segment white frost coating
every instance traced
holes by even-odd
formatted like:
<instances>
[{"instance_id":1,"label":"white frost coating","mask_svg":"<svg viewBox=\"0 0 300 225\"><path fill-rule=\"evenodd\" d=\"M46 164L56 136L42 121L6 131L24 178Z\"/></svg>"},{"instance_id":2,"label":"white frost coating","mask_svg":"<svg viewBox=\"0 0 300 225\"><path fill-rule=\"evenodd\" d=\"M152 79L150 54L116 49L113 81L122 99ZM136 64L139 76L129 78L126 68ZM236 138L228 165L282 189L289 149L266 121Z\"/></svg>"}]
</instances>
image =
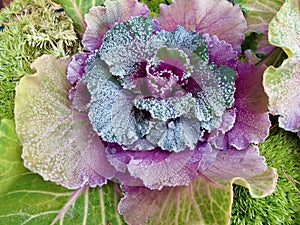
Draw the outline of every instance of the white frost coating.
<instances>
[{"instance_id":1,"label":"white frost coating","mask_svg":"<svg viewBox=\"0 0 300 225\"><path fill-rule=\"evenodd\" d=\"M89 70L83 78L84 82L86 82L89 90L92 95L92 99L90 105L89 118L93 126L93 128L102 139L109 142L115 142L126 146L130 146L141 137L148 132L148 121L140 118L143 115L135 115L132 102L135 96L129 91L121 88L117 81L108 70L108 68L101 60L97 59L89 66Z\"/></svg>"},{"instance_id":2,"label":"white frost coating","mask_svg":"<svg viewBox=\"0 0 300 225\"><path fill-rule=\"evenodd\" d=\"M295 132L299 132L300 128L300 72L300 20L299 1L291 0L287 0L273 19L270 24L269 31L269 39L271 44L283 48L289 58L285 60L279 68L270 67L265 71L263 84L266 92L269 98L269 108L272 114L280 115L279 122L279 126L287 130Z\"/></svg>"},{"instance_id":3,"label":"white frost coating","mask_svg":"<svg viewBox=\"0 0 300 225\"><path fill-rule=\"evenodd\" d=\"M37 73L29 76L22 78L16 90L15 118L16 122L16 131L21 144L23 145L23 152L22 157L27 168L42 175L44 179L52 181L71 189L76 189L86 184L91 186L102 185L106 182L106 178L111 178L114 172L113 168L107 161L104 155L104 147L96 133L92 129L86 114L82 113L70 108L70 104L68 98L68 91L71 87L66 79L66 69L69 62L68 58L58 60L53 56L42 56L33 63L32 67L37 69Z\"/></svg>"},{"instance_id":4,"label":"white frost coating","mask_svg":"<svg viewBox=\"0 0 300 225\"><path fill-rule=\"evenodd\" d=\"M196 32L189 32L185 30L182 26L178 26L173 32L168 32L164 30L161 31L157 33L157 36L166 40L166 46L169 48L175 48L183 50L185 53L190 54L196 50L199 46L204 46L206 45L206 41L201 36L201 35Z\"/></svg>"},{"instance_id":5,"label":"white frost coating","mask_svg":"<svg viewBox=\"0 0 300 225\"><path fill-rule=\"evenodd\" d=\"M189 167L194 163L192 158L195 153L194 151L186 150L179 153L174 153L169 156L164 160L158 162L154 162L148 166L147 159L133 159L129 162L128 166L128 170L133 177L140 178L143 182L145 186L151 189L156 189L161 190L165 185L169 186L188 185L194 177L196 175L191 172Z\"/></svg>"},{"instance_id":6,"label":"white frost coating","mask_svg":"<svg viewBox=\"0 0 300 225\"><path fill-rule=\"evenodd\" d=\"M174 119L181 116L189 113L191 108L195 105L195 100L190 93L189 93L184 96L180 97L171 97L165 100L166 99L159 100L155 98L141 99L140 100L136 99L134 101L134 105L139 109L149 111L153 119L159 119L163 121L166 121L170 119Z\"/></svg>"},{"instance_id":7,"label":"white frost coating","mask_svg":"<svg viewBox=\"0 0 300 225\"><path fill-rule=\"evenodd\" d=\"M157 36L152 34L154 28L152 23L152 19L148 18L140 17L134 17L124 23L114 25L114 28L107 32L103 40L103 44L100 49L98 53L101 59L105 61L110 67L110 71L113 75L122 77L128 75L133 75L137 70L137 62L144 62L153 57L156 51L162 46L163 40L159 39Z\"/></svg>"},{"instance_id":8,"label":"white frost coating","mask_svg":"<svg viewBox=\"0 0 300 225\"><path fill-rule=\"evenodd\" d=\"M236 72L230 68L219 66L221 67L217 67L212 63L208 65L208 58L203 61L198 59L196 55L192 55L192 62L194 66L194 70L191 76L198 84L202 91L198 92L196 96L196 103L194 109L196 118L201 122L201 126L209 131L210 131L219 126L222 120L222 116L226 108L231 107L233 103L234 99L234 95L235 89L234 85L235 77Z\"/></svg>"},{"instance_id":9,"label":"white frost coating","mask_svg":"<svg viewBox=\"0 0 300 225\"><path fill-rule=\"evenodd\" d=\"M190 118L181 117L166 123L161 122L152 127L149 133L146 137L149 142L153 143L157 143L159 147L160 147L164 150L179 152L184 150L187 148L194 149L196 144L199 139L203 134L198 120Z\"/></svg>"},{"instance_id":10,"label":"white frost coating","mask_svg":"<svg viewBox=\"0 0 300 225\"><path fill-rule=\"evenodd\" d=\"M205 39L195 32L187 32L182 26L171 32L161 31L154 34L152 18L134 17L123 23L118 23L104 36L102 48L90 58L87 69L87 74L83 77L92 95L89 116L94 129L105 141L118 143L126 149L139 150L149 150L159 146L165 150L180 152L187 147L194 149L196 142L202 137L204 129L211 131L220 126L225 109L232 106L233 100L235 72L231 68L218 67L214 64L209 64L209 57ZM187 125L187 118L194 123Z\"/></svg>"},{"instance_id":11,"label":"white frost coating","mask_svg":"<svg viewBox=\"0 0 300 225\"><path fill-rule=\"evenodd\" d=\"M133 112L133 107L132 103L133 97L129 92L121 89L117 85L110 81L109 81L102 85L102 90L98 90L98 92L91 103L89 115L90 120L95 130L102 139L109 142L116 142L123 145L128 145L132 144L139 138L138 134L138 130L135 129L135 119L132 114Z\"/></svg>"}]
</instances>

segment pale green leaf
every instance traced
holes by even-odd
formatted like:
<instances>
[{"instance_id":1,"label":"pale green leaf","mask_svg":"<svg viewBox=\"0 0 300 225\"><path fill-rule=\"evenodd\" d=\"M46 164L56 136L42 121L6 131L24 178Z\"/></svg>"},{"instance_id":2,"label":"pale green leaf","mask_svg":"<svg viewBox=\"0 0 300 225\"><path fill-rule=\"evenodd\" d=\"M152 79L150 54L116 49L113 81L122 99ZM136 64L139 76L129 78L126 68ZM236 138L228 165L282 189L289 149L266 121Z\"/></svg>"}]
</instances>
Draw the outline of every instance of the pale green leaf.
<instances>
[{"instance_id":1,"label":"pale green leaf","mask_svg":"<svg viewBox=\"0 0 300 225\"><path fill-rule=\"evenodd\" d=\"M244 12L248 27L248 32L256 32L267 33L268 29L268 25L282 5L284 1L285 0L235 0L234 2L240 5Z\"/></svg>"},{"instance_id":2,"label":"pale green leaf","mask_svg":"<svg viewBox=\"0 0 300 225\"><path fill-rule=\"evenodd\" d=\"M58 59L54 56L50 55L44 55L34 61L31 68L36 69L36 74L24 76L20 81L16 88L15 109L16 133L23 147L22 156L24 160L24 165L32 171L41 174L43 178L64 186L70 189L76 189L85 184L87 184L93 187L106 183L106 178L112 178L114 171L113 167L107 162L103 144L96 133L92 128L86 113L78 111L72 107L68 98L68 94L71 87L66 78L66 72L69 58Z\"/></svg>"},{"instance_id":3,"label":"pale green leaf","mask_svg":"<svg viewBox=\"0 0 300 225\"><path fill-rule=\"evenodd\" d=\"M270 22L273 18L284 2L284 0L234 0L235 4L240 4L240 6L244 12L245 17L247 22L247 32L255 32L261 34L260 39L259 37L257 41L258 45L257 47L257 51L265 54L269 54L274 48L268 41L268 26Z\"/></svg>"},{"instance_id":4,"label":"pale green leaf","mask_svg":"<svg viewBox=\"0 0 300 225\"><path fill-rule=\"evenodd\" d=\"M265 91L269 97L269 106L271 113L280 115L279 122L280 127L295 132L300 130L300 61L300 25L299 0L287 0L271 22L269 26L269 40L271 44L283 48L289 58L285 60L279 68L270 67L265 71L263 84L264 84Z\"/></svg>"},{"instance_id":5,"label":"pale green leaf","mask_svg":"<svg viewBox=\"0 0 300 225\"><path fill-rule=\"evenodd\" d=\"M160 191L156 190L151 190L141 187L140 188L130 187L125 190L125 196L122 200L119 207L120 211L124 216L126 221L133 225L144 224L149 216L148 224L156 224L163 225L176 224L219 225L226 225L230 224L231 210L233 199L232 183L236 183L248 187L253 197L261 197L272 193L265 190L270 190L274 191L276 176L276 171L273 169L269 169L264 172L247 180L237 177L228 181L229 182L219 183L204 174L200 174L188 187L182 187L164 188ZM216 175L220 174L219 167ZM228 174L221 177L225 178Z\"/></svg>"},{"instance_id":6,"label":"pale green leaf","mask_svg":"<svg viewBox=\"0 0 300 225\"><path fill-rule=\"evenodd\" d=\"M124 224L122 218L118 215L116 207L120 197L118 192L118 188L111 183L100 188L88 189L86 186L74 192L50 182L45 182L40 176L33 173L24 168L23 163L20 157L21 153L21 148L18 142L14 129L14 121L3 119L0 128L0 151L1 157L0 162L0 200L1 204L0 211L0 224L15 225L23 224L34 225L65 224Z\"/></svg>"},{"instance_id":7,"label":"pale green leaf","mask_svg":"<svg viewBox=\"0 0 300 225\"><path fill-rule=\"evenodd\" d=\"M84 31L85 31L86 25L84 18L84 15L88 13L89 9L94 6L98 6L102 4L103 4L104 0L53 0L56 2L60 4L63 8L69 17L73 20L76 31L82 36Z\"/></svg>"},{"instance_id":8,"label":"pale green leaf","mask_svg":"<svg viewBox=\"0 0 300 225\"><path fill-rule=\"evenodd\" d=\"M149 224L158 224L162 225L175 224L213 225L224 225L229 224L231 213L231 207L233 199L233 192L230 184L224 185L216 185L200 175L189 187L181 188L176 188L165 190L165 193L161 193L159 204L156 206L161 209L158 214L150 218Z\"/></svg>"},{"instance_id":9,"label":"pale green leaf","mask_svg":"<svg viewBox=\"0 0 300 225\"><path fill-rule=\"evenodd\" d=\"M269 39L270 43L276 46L283 48L289 57L295 56L300 58L300 29L299 0L287 0L283 6L271 22L269 26Z\"/></svg>"}]
</instances>

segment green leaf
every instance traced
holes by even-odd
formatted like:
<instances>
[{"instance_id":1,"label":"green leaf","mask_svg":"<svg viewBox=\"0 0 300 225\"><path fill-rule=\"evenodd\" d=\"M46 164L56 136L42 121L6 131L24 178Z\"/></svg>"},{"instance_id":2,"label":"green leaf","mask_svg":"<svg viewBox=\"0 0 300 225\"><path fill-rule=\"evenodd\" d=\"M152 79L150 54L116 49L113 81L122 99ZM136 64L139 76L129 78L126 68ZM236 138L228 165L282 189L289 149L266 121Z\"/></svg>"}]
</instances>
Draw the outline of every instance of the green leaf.
<instances>
[{"instance_id":1,"label":"green leaf","mask_svg":"<svg viewBox=\"0 0 300 225\"><path fill-rule=\"evenodd\" d=\"M248 28L248 32L256 32L267 33L268 29L268 25L282 5L284 1L285 0L263 0L265 1L257 0L234 0L235 5L236 4L240 4L240 6L245 13L245 17L247 22Z\"/></svg>"},{"instance_id":2,"label":"green leaf","mask_svg":"<svg viewBox=\"0 0 300 225\"><path fill-rule=\"evenodd\" d=\"M72 107L68 98L68 94L71 87L66 78L67 67L70 60L68 57L58 59L52 55L43 55L35 60L31 67L36 70L36 74L24 76L20 81L16 88L15 107L16 132L20 142L23 147L22 157L24 160L24 165L32 171L41 174L43 178L64 186L70 189L76 189L85 184L87 184L93 187L106 183L106 178L112 178L114 171L113 166L109 164L106 158L103 144L96 133L93 130L86 112L80 112Z\"/></svg>"},{"instance_id":3,"label":"green leaf","mask_svg":"<svg viewBox=\"0 0 300 225\"><path fill-rule=\"evenodd\" d=\"M273 18L284 2L284 0L234 0L234 4L240 4L241 8L244 12L247 23L247 28L248 26L247 32L255 32L260 34L260 38L257 39L254 43L257 41L257 46L249 46L252 51L253 47L257 48L257 52L261 52L265 54L269 54L274 48L274 46L271 46L267 39L268 39L268 26L270 22ZM241 47L246 47L245 45Z\"/></svg>"},{"instance_id":4,"label":"green leaf","mask_svg":"<svg viewBox=\"0 0 300 225\"><path fill-rule=\"evenodd\" d=\"M274 181L275 169L269 169L263 173L250 179L249 183L242 179L236 178L224 183L218 183L201 173L188 187L171 187L164 188L160 191L156 190L150 190L146 188L127 188L125 196L122 200L119 207L120 211L124 216L127 222L134 225L139 224L144 224L146 219L150 216L147 224L157 224L161 225L178 224L190 224L213 225L225 225L230 223L231 209L233 198L232 183L237 183L245 185L249 188L251 194L255 197L263 197L266 193L261 192L259 187L265 186L264 189L269 185L274 188ZM135 205L139 205L138 209Z\"/></svg>"},{"instance_id":5,"label":"green leaf","mask_svg":"<svg viewBox=\"0 0 300 225\"><path fill-rule=\"evenodd\" d=\"M300 24L299 2L295 0L287 0L271 22L269 26L269 40L271 44L283 48L289 58L285 60L279 68L270 67L265 71L263 84L266 92L269 97L269 108L272 114L280 115L279 122L279 126L287 130L296 132L300 130L300 91L299 87L300 83Z\"/></svg>"},{"instance_id":6,"label":"green leaf","mask_svg":"<svg viewBox=\"0 0 300 225\"><path fill-rule=\"evenodd\" d=\"M20 157L21 151L14 129L14 122L11 120L3 119L0 126L0 152L1 156L0 161L0 200L2 207L0 207L0 224L20 224L41 225L58 224L59 220L63 224L125 224L117 212L117 203L120 197L118 189L114 184L110 183L100 188L88 189L86 186L73 192L67 189L50 182L44 181L40 176L33 173L24 168L23 163Z\"/></svg>"},{"instance_id":7,"label":"green leaf","mask_svg":"<svg viewBox=\"0 0 300 225\"><path fill-rule=\"evenodd\" d=\"M54 2L56 2L60 4L63 8L69 17L73 20L75 29L80 34L78 35L82 36L84 31L85 31L86 25L84 18L84 15L88 12L90 8L94 6L98 6L103 4L104 0L54 0Z\"/></svg>"},{"instance_id":8,"label":"green leaf","mask_svg":"<svg viewBox=\"0 0 300 225\"><path fill-rule=\"evenodd\" d=\"M218 186L201 176L198 177L189 187L168 189L160 193L161 197L157 206L160 210L160 212L149 220L149 224L158 224L162 225L175 224L191 224L224 225L229 224L231 212L231 208L233 192L230 184Z\"/></svg>"}]
</instances>

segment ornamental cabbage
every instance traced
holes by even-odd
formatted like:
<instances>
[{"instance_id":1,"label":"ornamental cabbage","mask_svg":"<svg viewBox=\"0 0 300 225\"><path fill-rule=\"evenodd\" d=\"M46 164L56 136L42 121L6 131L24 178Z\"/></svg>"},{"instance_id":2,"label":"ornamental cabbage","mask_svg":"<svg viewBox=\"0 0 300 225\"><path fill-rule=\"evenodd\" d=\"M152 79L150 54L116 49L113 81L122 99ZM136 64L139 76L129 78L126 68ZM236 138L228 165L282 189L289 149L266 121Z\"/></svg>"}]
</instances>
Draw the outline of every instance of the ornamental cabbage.
<instances>
[{"instance_id":1,"label":"ornamental cabbage","mask_svg":"<svg viewBox=\"0 0 300 225\"><path fill-rule=\"evenodd\" d=\"M257 144L267 137L270 125L267 105L269 100L263 90L262 79L265 66L256 67L250 63L237 61L246 28L246 22L239 7L226 1L212 0L173 1L171 5L161 5L159 17L149 18L147 6L134 0L107 0L104 6L93 7L85 17L87 26L82 43L86 51L68 58L58 59L54 56L43 55L31 65L37 72L22 79L16 90L15 111L16 131L23 148L22 158L26 167L51 181L71 189L76 189L87 184L92 187L105 185L110 180L120 184L124 195L119 205L119 210L128 224L144 224L151 217L152 223L163 223L155 215L169 207L178 208L182 199L193 198L191 192L198 193L200 205L192 204L198 214L191 217L190 222L200 220L208 224L213 218L207 212L221 213L214 219L220 223L228 223L232 198L232 182L248 187L253 197L262 197L272 193L275 189L276 173L275 169L267 169L264 158L259 155Z\"/></svg>"}]
</instances>

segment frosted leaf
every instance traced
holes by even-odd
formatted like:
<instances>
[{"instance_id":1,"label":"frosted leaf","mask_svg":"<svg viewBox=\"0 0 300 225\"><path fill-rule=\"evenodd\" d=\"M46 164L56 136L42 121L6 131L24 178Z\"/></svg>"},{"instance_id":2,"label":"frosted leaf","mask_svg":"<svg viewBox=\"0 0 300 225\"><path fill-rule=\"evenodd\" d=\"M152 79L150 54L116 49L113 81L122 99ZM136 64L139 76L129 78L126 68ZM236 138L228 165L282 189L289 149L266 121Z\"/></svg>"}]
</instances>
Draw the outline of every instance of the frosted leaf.
<instances>
[{"instance_id":1,"label":"frosted leaf","mask_svg":"<svg viewBox=\"0 0 300 225\"><path fill-rule=\"evenodd\" d=\"M163 151L159 148L149 151L137 151L124 150L119 145L109 144L107 148L107 156L110 163L119 171L126 174L128 172L134 177L142 180L145 186L151 189L160 189L165 186L175 186L188 185L196 176L196 171L198 170L199 164L205 151L210 149L203 145L202 148L196 149L192 151L188 149L178 153L174 152Z\"/></svg>"},{"instance_id":2,"label":"frosted leaf","mask_svg":"<svg viewBox=\"0 0 300 225\"><path fill-rule=\"evenodd\" d=\"M106 64L97 57L89 66L88 71L83 79L87 84L88 89L92 96L91 103L90 101L89 117L94 129L102 139L108 142L115 142L124 145L131 145L140 138L144 136L148 131L148 120L140 113L135 111L132 103L135 96L129 91L121 88L120 84L118 82L111 74Z\"/></svg>"},{"instance_id":3,"label":"frosted leaf","mask_svg":"<svg viewBox=\"0 0 300 225\"><path fill-rule=\"evenodd\" d=\"M237 66L237 71L239 75L236 80L236 84L235 101L233 106L236 110L236 119L234 125L231 130L228 131L226 135L228 137L229 145L234 147L238 149L243 149L248 147L252 143L259 143L265 140L269 133L270 122L269 118L269 114L267 106L268 104L268 98L265 93L262 84L262 75L266 67L264 66L257 67L252 64L248 62L244 63L239 62Z\"/></svg>"},{"instance_id":4,"label":"frosted leaf","mask_svg":"<svg viewBox=\"0 0 300 225\"><path fill-rule=\"evenodd\" d=\"M178 26L174 31L170 32L163 30L156 33L157 36L165 40L165 45L169 48L176 48L182 50L188 54L189 54L195 51L200 46L206 46L206 42L205 39L203 39L201 35L200 35L196 32L189 32L185 30L183 26Z\"/></svg>"},{"instance_id":5,"label":"frosted leaf","mask_svg":"<svg viewBox=\"0 0 300 225\"><path fill-rule=\"evenodd\" d=\"M194 68L186 88L187 91L190 90L194 93L196 99L196 103L194 109L196 118L203 124L202 126L210 131L221 123L221 118L226 108L232 106L234 98L233 97L235 89L234 84L235 76L236 72L230 68L221 66L217 67L212 63L208 65L204 62L202 60L198 60L197 57L193 56L192 61Z\"/></svg>"},{"instance_id":6,"label":"frosted leaf","mask_svg":"<svg viewBox=\"0 0 300 225\"><path fill-rule=\"evenodd\" d=\"M279 123L280 127L290 131L296 132L300 130L300 72L300 58L293 58L285 61L279 68L270 67L266 70L264 74L264 84L265 90L269 97L270 106L269 106L271 113L280 115L279 119Z\"/></svg>"},{"instance_id":7,"label":"frosted leaf","mask_svg":"<svg viewBox=\"0 0 300 225\"><path fill-rule=\"evenodd\" d=\"M83 80L80 80L76 85L76 86L71 88L69 91L69 99L73 108L81 112L85 112L88 111L88 107L90 102L91 97L90 93L87 88L86 84L81 81Z\"/></svg>"},{"instance_id":8,"label":"frosted leaf","mask_svg":"<svg viewBox=\"0 0 300 225\"><path fill-rule=\"evenodd\" d=\"M208 139L210 144L214 147L220 150L225 150L229 148L229 145L227 136L225 134L233 127L235 122L236 122L236 109L227 109L223 115L222 118L221 126L211 132Z\"/></svg>"},{"instance_id":9,"label":"frosted leaf","mask_svg":"<svg viewBox=\"0 0 300 225\"><path fill-rule=\"evenodd\" d=\"M219 38L215 35L210 36L209 34L204 34L203 36L207 42L207 46L209 55L209 63L214 63L218 66L226 66L230 68L235 69L236 67L238 52L234 50L233 49L231 45L227 43L223 40L219 40Z\"/></svg>"},{"instance_id":10,"label":"frosted leaf","mask_svg":"<svg viewBox=\"0 0 300 225\"><path fill-rule=\"evenodd\" d=\"M224 40L233 46L233 49L239 52L241 51L241 44L244 39L244 34L247 28L246 22L242 12L238 5L233 6L230 2L223 0L201 0L203 1L195 0L175 0L170 5L160 4L160 13L158 17L160 28L167 31L174 31L178 25L183 27L188 31L195 31L201 33L206 33L218 36L220 40Z\"/></svg>"},{"instance_id":11,"label":"frosted leaf","mask_svg":"<svg viewBox=\"0 0 300 225\"><path fill-rule=\"evenodd\" d=\"M299 1L291 0L287 0L271 22L269 28L269 39L271 44L283 48L289 58L285 60L279 68L270 67L265 71L263 84L266 92L269 98L269 108L271 113L279 115L279 126L287 130L295 132L299 132L300 128L300 71L300 20Z\"/></svg>"},{"instance_id":12,"label":"frosted leaf","mask_svg":"<svg viewBox=\"0 0 300 225\"><path fill-rule=\"evenodd\" d=\"M160 100L155 98L137 99L134 100L134 106L141 110L145 110L149 112L150 113L152 118L157 119L159 119L163 121L166 121L170 119L174 119L183 115L187 114L193 106L195 102L195 100L190 93L184 96L180 97L171 97L167 99L162 99Z\"/></svg>"},{"instance_id":13,"label":"frosted leaf","mask_svg":"<svg viewBox=\"0 0 300 225\"><path fill-rule=\"evenodd\" d=\"M81 79L85 72L85 68L87 64L87 60L90 55L90 53L85 53L81 54L77 54L71 57L71 60L68 66L67 71L67 80L73 85L75 84Z\"/></svg>"},{"instance_id":14,"label":"frosted leaf","mask_svg":"<svg viewBox=\"0 0 300 225\"><path fill-rule=\"evenodd\" d=\"M187 147L193 150L197 142L202 135L202 132L199 121L195 119L188 119L184 117L181 117L174 120L169 121L166 123L158 123L152 127L149 133L146 137L151 143L157 143L159 147L160 147L164 150L179 152L185 150Z\"/></svg>"},{"instance_id":15,"label":"frosted leaf","mask_svg":"<svg viewBox=\"0 0 300 225\"><path fill-rule=\"evenodd\" d=\"M124 22L128 20L133 16L147 16L149 11L146 5L142 3L140 3L136 0L106 0L103 6L92 7L89 11L85 16L85 20L87 24L87 27L83 37L82 43L86 50L90 52L94 52L95 50L99 49L102 43L104 35L108 31L117 23Z\"/></svg>"},{"instance_id":16,"label":"frosted leaf","mask_svg":"<svg viewBox=\"0 0 300 225\"><path fill-rule=\"evenodd\" d=\"M91 186L102 185L106 183L106 178L112 178L115 171L106 159L103 144L98 136L93 130L91 126L86 113L79 112L71 107L68 97L68 92L71 86L66 79L66 72L67 66L70 60L66 58L59 60L52 56L44 55L36 60L31 66L38 71L36 74L23 77L16 89L15 108L16 132L23 147L22 157L24 160L24 165L32 171L40 174L45 179L62 185L71 189L75 189L87 184Z\"/></svg>"},{"instance_id":17,"label":"frosted leaf","mask_svg":"<svg viewBox=\"0 0 300 225\"><path fill-rule=\"evenodd\" d=\"M98 58L94 58L96 59L91 59L92 63L89 62L87 68L86 67L87 72L86 73L83 77L83 82L87 84L88 89L92 97L93 101L101 90L103 85L105 85L110 79L114 80L113 76L110 74L108 66L101 60Z\"/></svg>"},{"instance_id":18,"label":"frosted leaf","mask_svg":"<svg viewBox=\"0 0 300 225\"><path fill-rule=\"evenodd\" d=\"M153 57L162 44L162 40L155 35L153 35L153 30L154 28L152 18L134 17L127 21L123 23L117 24L109 31L108 31L104 37L102 46L98 52L99 57L103 60L109 65L110 71L113 75L122 77L128 75L133 75L137 72L138 68L138 63L145 62Z\"/></svg>"}]
</instances>

